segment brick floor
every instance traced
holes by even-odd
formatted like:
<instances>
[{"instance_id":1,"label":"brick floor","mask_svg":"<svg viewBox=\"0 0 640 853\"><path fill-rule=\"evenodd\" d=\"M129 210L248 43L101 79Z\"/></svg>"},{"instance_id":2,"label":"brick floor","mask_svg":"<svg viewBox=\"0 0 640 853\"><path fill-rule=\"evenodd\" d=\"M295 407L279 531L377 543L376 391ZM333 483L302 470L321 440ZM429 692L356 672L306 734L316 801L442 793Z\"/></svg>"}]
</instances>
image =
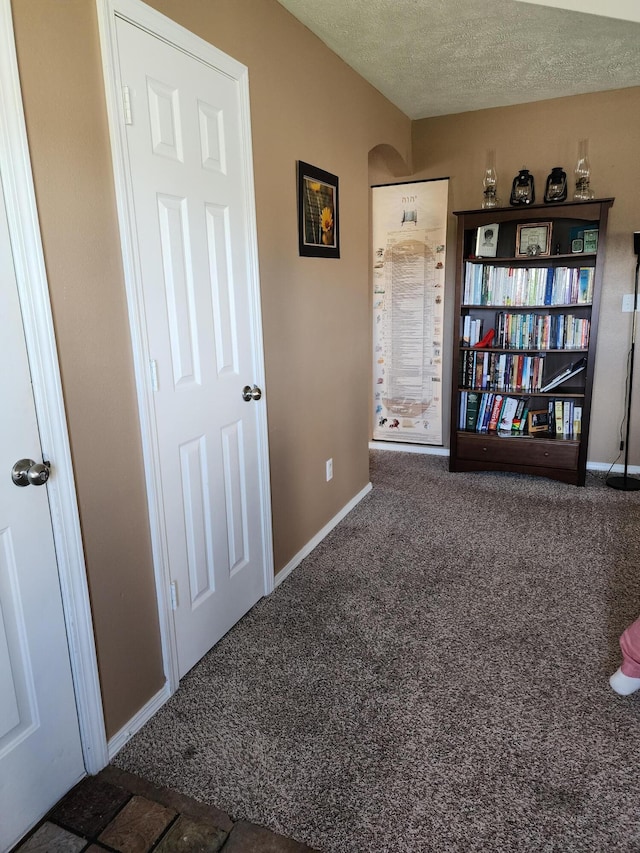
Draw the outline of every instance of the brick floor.
<instances>
[{"instance_id":1,"label":"brick floor","mask_svg":"<svg viewBox=\"0 0 640 853\"><path fill-rule=\"evenodd\" d=\"M108 851L119 853L216 853L315 853L306 845L279 835L263 827L242 821L233 822L228 815L214 807L191 799L171 790L159 788L136 776L110 766L95 776L85 778L68 793L12 853L98 853Z\"/></svg>"}]
</instances>

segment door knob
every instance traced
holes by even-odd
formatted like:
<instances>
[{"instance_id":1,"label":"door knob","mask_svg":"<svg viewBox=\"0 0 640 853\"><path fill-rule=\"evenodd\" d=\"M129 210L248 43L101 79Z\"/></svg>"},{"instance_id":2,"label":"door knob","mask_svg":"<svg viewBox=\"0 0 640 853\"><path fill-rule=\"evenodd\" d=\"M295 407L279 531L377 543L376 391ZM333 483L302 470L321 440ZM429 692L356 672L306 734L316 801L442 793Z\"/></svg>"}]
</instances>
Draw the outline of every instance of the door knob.
<instances>
[{"instance_id":1,"label":"door knob","mask_svg":"<svg viewBox=\"0 0 640 853\"><path fill-rule=\"evenodd\" d=\"M37 463L33 460L29 459L21 459L12 467L12 479L15 485L20 486L24 486L33 485L38 486L43 485L48 481L50 473L50 465L48 462L42 463Z\"/></svg>"},{"instance_id":2,"label":"door knob","mask_svg":"<svg viewBox=\"0 0 640 853\"><path fill-rule=\"evenodd\" d=\"M254 384L253 388L247 385L243 388L242 393L243 400L248 402L252 400L252 399L256 401L261 400L262 392L260 388Z\"/></svg>"}]
</instances>

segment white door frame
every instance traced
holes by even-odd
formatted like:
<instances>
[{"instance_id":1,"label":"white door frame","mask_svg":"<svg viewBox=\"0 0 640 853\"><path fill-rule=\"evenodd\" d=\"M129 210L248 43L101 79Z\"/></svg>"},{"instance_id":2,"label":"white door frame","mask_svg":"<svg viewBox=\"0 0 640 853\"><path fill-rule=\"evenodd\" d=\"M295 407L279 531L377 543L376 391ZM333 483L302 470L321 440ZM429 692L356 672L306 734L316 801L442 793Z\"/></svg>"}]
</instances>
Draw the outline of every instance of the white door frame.
<instances>
[{"instance_id":1,"label":"white door frame","mask_svg":"<svg viewBox=\"0 0 640 853\"><path fill-rule=\"evenodd\" d=\"M144 309L140 262L135 239L136 230L131 181L129 174L125 128L121 118L123 114L123 94L121 90L115 23L116 15L183 51L215 67L239 82L243 157L247 166L246 205L249 220L248 259L250 295L253 304L252 317L256 318L251 330L257 352L263 352L253 174L249 102L248 69L210 44L139 0L96 0L103 67L125 282L127 296L141 431L153 556L164 663L170 693L177 691L179 680L175 631L168 591L171 582L161 501L158 448L153 411L153 393L148 344L145 333ZM264 595L270 594L274 585L269 471L266 423L266 407L261 406L257 414L260 419L260 468L259 475L264 547L262 558L264 569ZM254 364L253 382L265 388L263 362Z\"/></svg>"},{"instance_id":2,"label":"white door frame","mask_svg":"<svg viewBox=\"0 0 640 853\"><path fill-rule=\"evenodd\" d=\"M109 762L81 531L52 316L36 204L24 117L14 39L10 0L0 0L0 163L7 215L43 456L53 462L54 473L47 485L67 636L85 767L89 774L95 774Z\"/></svg>"}]
</instances>

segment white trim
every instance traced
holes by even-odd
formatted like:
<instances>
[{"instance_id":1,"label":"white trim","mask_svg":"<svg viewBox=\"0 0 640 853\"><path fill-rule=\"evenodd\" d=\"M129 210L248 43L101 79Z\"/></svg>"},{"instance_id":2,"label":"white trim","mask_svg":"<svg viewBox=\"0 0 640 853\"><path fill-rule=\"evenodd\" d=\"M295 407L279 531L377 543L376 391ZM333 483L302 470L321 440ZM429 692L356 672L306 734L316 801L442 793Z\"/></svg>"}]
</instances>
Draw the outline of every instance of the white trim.
<instances>
[{"instance_id":1,"label":"white trim","mask_svg":"<svg viewBox=\"0 0 640 853\"><path fill-rule=\"evenodd\" d=\"M253 370L254 380L263 391L262 402L256 412L258 423L258 474L261 515L263 581L263 594L268 595L274 590L274 567L270 464L266 400L268 396L266 385L259 265L253 161L248 68L236 63L242 70L237 76L240 99L240 123L242 130L243 158L246 165L246 183L244 187L245 199L244 207L247 217L247 273L250 284L250 312L251 338L253 342Z\"/></svg>"},{"instance_id":2,"label":"white trim","mask_svg":"<svg viewBox=\"0 0 640 853\"><path fill-rule=\"evenodd\" d=\"M171 581L164 529L161 488L158 478L160 468L153 405L153 392L148 371L149 349L146 338L139 256L136 249L134 208L127 156L126 131L121 116L120 74L116 32L116 16L144 29L179 49L219 69L238 82L241 95L240 114L243 142L243 154L249 165L245 196L249 213L249 247L248 270L256 322L252 330L257 361L254 365L255 382L265 390L264 365L258 354L262 352L262 340L257 241L249 111L248 71L246 67L139 0L96 0L108 118L125 283L127 298L144 462L153 559L164 665L170 694L180 685L175 627L168 594ZM269 468L266 423L266 406L264 402L259 411L261 432L259 484L261 498L263 549L263 587L265 596L273 589L273 556Z\"/></svg>"},{"instance_id":3,"label":"white trim","mask_svg":"<svg viewBox=\"0 0 640 853\"><path fill-rule=\"evenodd\" d=\"M108 752L110 761L140 729L157 713L170 697L169 683L165 681L165 685L126 723L124 727L109 740L108 747Z\"/></svg>"},{"instance_id":4,"label":"white trim","mask_svg":"<svg viewBox=\"0 0 640 853\"><path fill-rule=\"evenodd\" d=\"M615 473L616 474L624 474L624 464L616 464L587 461L587 470L594 471ZM628 474L633 475L640 474L640 466L629 465L627 469Z\"/></svg>"},{"instance_id":5,"label":"white trim","mask_svg":"<svg viewBox=\"0 0 640 853\"><path fill-rule=\"evenodd\" d=\"M278 587L292 572L313 550L355 507L372 489L372 485L370 482L347 503L281 570L276 574L274 587Z\"/></svg>"},{"instance_id":6,"label":"white trim","mask_svg":"<svg viewBox=\"0 0 640 853\"><path fill-rule=\"evenodd\" d=\"M385 450L418 454L443 456L448 457L450 453L448 448L436 446L382 441L371 440L368 445L370 450Z\"/></svg>"},{"instance_id":7,"label":"white trim","mask_svg":"<svg viewBox=\"0 0 640 853\"><path fill-rule=\"evenodd\" d=\"M85 766L88 773L96 773L108 763L104 721L79 516L47 281L36 206L13 34L10 0L0 0L0 167L2 171L6 205L43 455L53 463L55 474L47 484L66 628Z\"/></svg>"},{"instance_id":8,"label":"white trim","mask_svg":"<svg viewBox=\"0 0 640 853\"><path fill-rule=\"evenodd\" d=\"M636 0L610 0L606 3L601 0L517 0L521 2L532 3L553 8L617 19L636 22L640 22L640 11Z\"/></svg>"}]
</instances>

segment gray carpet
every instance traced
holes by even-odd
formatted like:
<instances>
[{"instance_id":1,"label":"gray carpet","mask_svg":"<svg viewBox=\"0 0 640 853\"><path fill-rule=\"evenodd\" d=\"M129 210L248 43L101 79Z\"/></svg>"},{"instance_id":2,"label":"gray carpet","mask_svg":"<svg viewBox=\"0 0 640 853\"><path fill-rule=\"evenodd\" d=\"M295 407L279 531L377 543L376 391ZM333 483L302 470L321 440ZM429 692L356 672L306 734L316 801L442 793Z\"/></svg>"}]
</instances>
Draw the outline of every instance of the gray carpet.
<instances>
[{"instance_id":1,"label":"gray carpet","mask_svg":"<svg viewBox=\"0 0 640 853\"><path fill-rule=\"evenodd\" d=\"M584 853L640 850L640 693L623 699L609 689L607 677L619 665L618 635L640 612L640 493L617 492L591 474L584 489L540 479L506 474L449 474L443 458L374 451L370 476L374 489L269 598L260 602L183 680L180 690L114 759L117 766L222 808L234 818L257 822L329 853L428 851Z\"/></svg>"}]
</instances>

